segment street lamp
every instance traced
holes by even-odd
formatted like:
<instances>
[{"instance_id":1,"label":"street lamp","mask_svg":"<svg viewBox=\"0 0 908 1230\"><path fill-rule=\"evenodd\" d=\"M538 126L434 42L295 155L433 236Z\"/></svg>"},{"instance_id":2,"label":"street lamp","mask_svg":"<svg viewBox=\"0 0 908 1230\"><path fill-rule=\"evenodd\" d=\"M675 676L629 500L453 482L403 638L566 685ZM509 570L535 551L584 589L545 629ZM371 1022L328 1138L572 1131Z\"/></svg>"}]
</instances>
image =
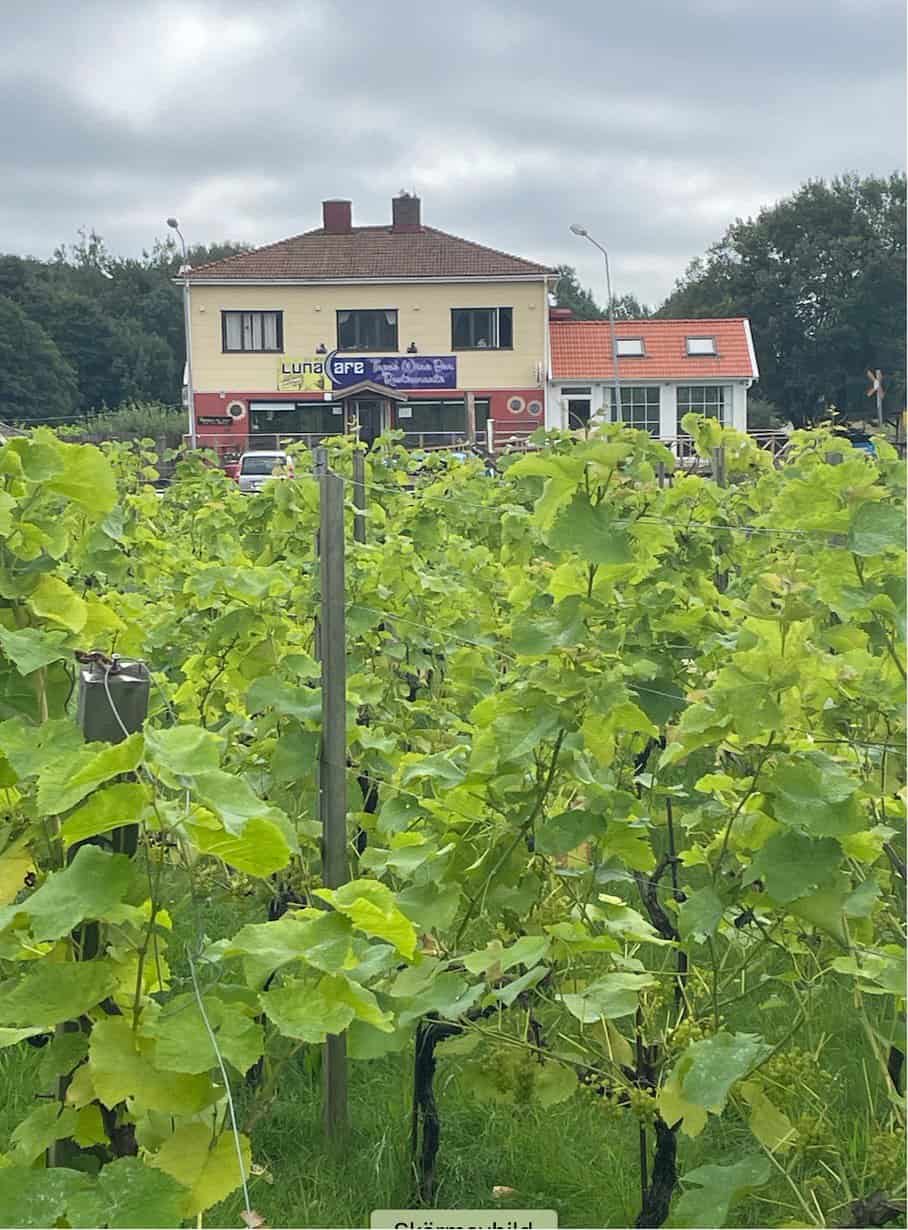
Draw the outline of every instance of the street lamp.
<instances>
[{"instance_id":1,"label":"street lamp","mask_svg":"<svg viewBox=\"0 0 908 1230\"><path fill-rule=\"evenodd\" d=\"M608 254L604 246L591 236L587 230L579 224L573 223L569 228L572 233L587 240L602 252L605 262L605 267L608 301L608 311L612 344L615 408L615 413L619 422L622 420L619 376L619 362L617 340L615 329L613 297L611 287Z\"/></svg>"},{"instance_id":2,"label":"street lamp","mask_svg":"<svg viewBox=\"0 0 908 1230\"><path fill-rule=\"evenodd\" d=\"M184 323L186 343L187 407L188 407L190 448L195 449L197 445L196 424L194 409L194 396L192 372L190 287L189 276L191 269L188 260L186 243L175 217L168 217L167 226L176 232L181 244L183 262L180 267L179 272L183 279Z\"/></svg>"}]
</instances>

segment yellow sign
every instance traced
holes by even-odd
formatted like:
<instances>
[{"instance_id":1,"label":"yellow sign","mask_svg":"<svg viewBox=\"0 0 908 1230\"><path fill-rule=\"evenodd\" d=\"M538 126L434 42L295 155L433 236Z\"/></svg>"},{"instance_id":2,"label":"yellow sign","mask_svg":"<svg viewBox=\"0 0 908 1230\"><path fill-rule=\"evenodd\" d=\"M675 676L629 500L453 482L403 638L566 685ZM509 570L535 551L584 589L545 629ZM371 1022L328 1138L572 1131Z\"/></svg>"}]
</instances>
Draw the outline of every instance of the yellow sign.
<instances>
[{"instance_id":1,"label":"yellow sign","mask_svg":"<svg viewBox=\"0 0 908 1230\"><path fill-rule=\"evenodd\" d=\"M333 387L326 371L324 357L298 358L284 356L279 359L277 369L277 390L282 391L330 391Z\"/></svg>"}]
</instances>

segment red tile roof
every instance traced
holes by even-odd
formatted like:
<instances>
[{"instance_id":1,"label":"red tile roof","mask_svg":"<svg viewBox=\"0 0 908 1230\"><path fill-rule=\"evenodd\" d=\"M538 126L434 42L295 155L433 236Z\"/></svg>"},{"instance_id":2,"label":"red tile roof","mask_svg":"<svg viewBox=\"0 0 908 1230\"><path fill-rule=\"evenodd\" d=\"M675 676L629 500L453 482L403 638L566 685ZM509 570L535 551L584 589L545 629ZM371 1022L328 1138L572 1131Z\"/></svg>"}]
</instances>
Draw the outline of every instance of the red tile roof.
<instances>
[{"instance_id":1,"label":"red tile roof","mask_svg":"<svg viewBox=\"0 0 908 1230\"><path fill-rule=\"evenodd\" d=\"M749 322L743 318L690 320L654 319L615 322L616 338L643 338L646 357L619 357L619 377L623 380L675 380L723 377L757 379L758 372L750 335ZM550 320L553 380L601 379L613 377L611 332L608 321L570 321ZM687 356L686 337L714 337L717 354L713 356Z\"/></svg>"},{"instance_id":2,"label":"red tile roof","mask_svg":"<svg viewBox=\"0 0 908 1230\"><path fill-rule=\"evenodd\" d=\"M554 273L553 269L460 238L426 226L416 232L395 232L388 226L362 226L345 233L332 233L321 228L251 251L192 269L191 280L196 282L232 279L254 282L285 279L308 281L452 278L537 277Z\"/></svg>"}]
</instances>

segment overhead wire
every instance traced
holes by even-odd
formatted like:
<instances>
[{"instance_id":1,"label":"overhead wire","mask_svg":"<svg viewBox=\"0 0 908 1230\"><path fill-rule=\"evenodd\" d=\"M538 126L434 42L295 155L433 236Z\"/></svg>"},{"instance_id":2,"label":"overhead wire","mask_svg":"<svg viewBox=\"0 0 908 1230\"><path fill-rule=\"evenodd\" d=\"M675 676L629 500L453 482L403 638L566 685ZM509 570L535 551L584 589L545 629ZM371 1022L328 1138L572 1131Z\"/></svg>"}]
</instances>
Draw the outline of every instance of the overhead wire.
<instances>
[{"instance_id":1,"label":"overhead wire","mask_svg":"<svg viewBox=\"0 0 908 1230\"><path fill-rule=\"evenodd\" d=\"M693 519L686 521L679 518L663 517L643 511L638 517L616 519L610 522L610 526L626 528L642 523L666 524L681 532L697 529L710 529L719 532L773 535L777 537L815 540L824 539L830 549L852 550L847 543L831 542L827 540L843 537L843 531L823 530L805 530L755 525L751 523L730 525ZM398 495L410 495L419 490L433 499L446 500L459 507L476 509L484 512L495 511L495 506L464 499L460 494L444 492L425 493L424 488L381 484L367 478L362 481L365 487ZM346 484L354 486L354 479L333 469L328 471ZM519 503L515 495L515 505Z\"/></svg>"}]
</instances>

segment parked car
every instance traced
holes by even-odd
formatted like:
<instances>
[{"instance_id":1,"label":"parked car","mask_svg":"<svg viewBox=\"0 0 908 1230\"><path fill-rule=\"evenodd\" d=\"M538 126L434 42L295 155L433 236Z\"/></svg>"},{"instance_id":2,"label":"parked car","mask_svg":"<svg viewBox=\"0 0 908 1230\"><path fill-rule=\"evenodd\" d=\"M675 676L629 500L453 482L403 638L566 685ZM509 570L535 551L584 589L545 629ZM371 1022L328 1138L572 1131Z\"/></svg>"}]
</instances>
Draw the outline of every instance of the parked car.
<instances>
[{"instance_id":1,"label":"parked car","mask_svg":"<svg viewBox=\"0 0 908 1230\"><path fill-rule=\"evenodd\" d=\"M854 448L867 453L874 458L877 456L876 449L873 443L871 436L865 432L855 430L851 430L846 433L846 437Z\"/></svg>"},{"instance_id":2,"label":"parked car","mask_svg":"<svg viewBox=\"0 0 908 1230\"><path fill-rule=\"evenodd\" d=\"M245 453L241 456L237 472L237 481L242 492L249 493L259 491L266 481L272 477L293 477L293 464L288 454L282 451L255 451Z\"/></svg>"}]
</instances>

